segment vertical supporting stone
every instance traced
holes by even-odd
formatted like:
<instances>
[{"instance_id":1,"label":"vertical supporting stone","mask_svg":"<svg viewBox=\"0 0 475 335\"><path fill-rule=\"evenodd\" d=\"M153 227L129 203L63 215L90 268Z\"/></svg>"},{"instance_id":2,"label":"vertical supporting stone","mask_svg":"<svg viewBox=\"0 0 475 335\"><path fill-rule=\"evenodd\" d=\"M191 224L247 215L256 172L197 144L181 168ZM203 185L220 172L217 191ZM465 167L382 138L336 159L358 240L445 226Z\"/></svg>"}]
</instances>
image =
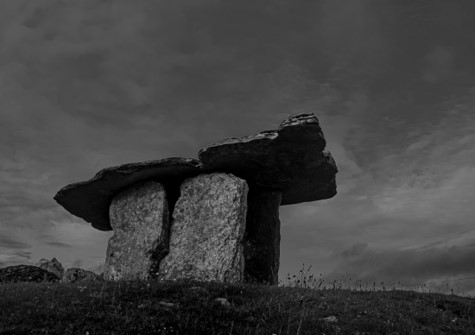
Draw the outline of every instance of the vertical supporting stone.
<instances>
[{"instance_id":1,"label":"vertical supporting stone","mask_svg":"<svg viewBox=\"0 0 475 335\"><path fill-rule=\"evenodd\" d=\"M104 276L107 280L120 280L147 279L154 276L158 270L159 261L165 256L168 251L169 221L168 208L165 189L162 184L152 181L134 185L116 195L113 199L109 208L110 222L115 234L110 238L107 249Z\"/></svg>"},{"instance_id":2,"label":"vertical supporting stone","mask_svg":"<svg viewBox=\"0 0 475 335\"><path fill-rule=\"evenodd\" d=\"M193 279L207 281L211 280L234 283L243 281L244 262L242 245L245 228L248 186L245 181L230 174L218 173L200 175L186 180L181 184L181 195L175 206L171 225L169 254L160 262L159 279Z\"/></svg>"},{"instance_id":3,"label":"vertical supporting stone","mask_svg":"<svg viewBox=\"0 0 475 335\"><path fill-rule=\"evenodd\" d=\"M278 276L280 253L280 231L279 208L282 197L282 192L268 192L251 189L248 195L248 208L244 247L245 265L245 280L252 282L264 282L273 285L278 285Z\"/></svg>"}]
</instances>

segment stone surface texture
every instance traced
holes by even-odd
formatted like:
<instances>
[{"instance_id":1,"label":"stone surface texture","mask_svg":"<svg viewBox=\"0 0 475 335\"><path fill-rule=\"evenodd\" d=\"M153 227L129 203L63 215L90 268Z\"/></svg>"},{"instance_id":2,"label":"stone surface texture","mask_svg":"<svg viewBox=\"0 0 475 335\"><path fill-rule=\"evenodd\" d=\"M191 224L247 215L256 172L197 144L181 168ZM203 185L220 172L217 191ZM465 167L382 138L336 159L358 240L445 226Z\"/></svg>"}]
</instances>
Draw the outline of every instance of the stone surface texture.
<instances>
[{"instance_id":1,"label":"stone surface texture","mask_svg":"<svg viewBox=\"0 0 475 335\"><path fill-rule=\"evenodd\" d=\"M60 280L55 274L39 267L30 265L17 265L0 269L0 282L8 283L11 282L56 282Z\"/></svg>"},{"instance_id":2,"label":"stone surface texture","mask_svg":"<svg viewBox=\"0 0 475 335\"><path fill-rule=\"evenodd\" d=\"M101 170L90 180L65 186L54 197L57 202L73 214L84 219L100 230L111 230L109 215L109 207L113 197L121 190L141 181L152 180L162 183L168 193L170 213L179 194L179 185L186 179L200 174L219 172L230 173L246 181L250 188L282 192L282 205L331 198L336 194L335 176L337 169L334 161L330 154L324 151L326 143L317 118L312 114L302 114L288 119L281 123L277 130L265 131L255 135L238 138L230 138L202 149L199 153L199 160L175 157L145 162L126 164Z\"/></svg>"},{"instance_id":3,"label":"stone surface texture","mask_svg":"<svg viewBox=\"0 0 475 335\"><path fill-rule=\"evenodd\" d=\"M159 262L168 252L169 224L169 215L165 189L159 182L149 181L132 186L115 196L110 206L110 214L111 224L115 234L110 238L107 250L104 271L104 279L113 280L123 279L127 280L140 279L148 279L156 273Z\"/></svg>"},{"instance_id":4,"label":"stone surface texture","mask_svg":"<svg viewBox=\"0 0 475 335\"><path fill-rule=\"evenodd\" d=\"M184 278L208 281L212 280L231 283L242 281L244 268L243 247L243 239L247 208L247 199L248 187L245 181L229 174L215 173L211 174L205 174L186 180L181 186L181 195L176 204L171 225L169 254L160 262L159 279L175 279Z\"/></svg>"},{"instance_id":5,"label":"stone surface texture","mask_svg":"<svg viewBox=\"0 0 475 335\"><path fill-rule=\"evenodd\" d=\"M201 163L195 159L174 157L159 160L155 160L136 163L131 163L113 167L106 168L100 171L90 180L76 183L65 186L55 195L54 199L61 205L71 213L91 223L94 228L104 231L112 230L109 219L109 207L113 197L122 190L140 181L153 180L158 182L165 186L169 191L169 196L173 196L173 190L176 189L178 194L179 186L184 179L190 177L197 175L202 172Z\"/></svg>"},{"instance_id":6,"label":"stone surface texture","mask_svg":"<svg viewBox=\"0 0 475 335\"><path fill-rule=\"evenodd\" d=\"M281 192L262 192L251 189L248 195L248 209L247 213L244 249L245 265L245 281L252 282L267 283L273 285L278 285L278 276L280 253L280 231L279 208L281 202L282 196Z\"/></svg>"},{"instance_id":7,"label":"stone surface texture","mask_svg":"<svg viewBox=\"0 0 475 335\"><path fill-rule=\"evenodd\" d=\"M61 281L61 282L66 283L72 283L80 281L96 281L101 280L100 276L91 271L89 271L79 268L69 268L65 273Z\"/></svg>"},{"instance_id":8,"label":"stone surface texture","mask_svg":"<svg viewBox=\"0 0 475 335\"><path fill-rule=\"evenodd\" d=\"M330 153L323 151L326 144L318 119L312 114L303 114L284 120L277 130L262 132L256 135L227 139L200 150L199 159L207 170L231 173L247 181L250 188L258 188L269 191L273 190L282 192L282 205L332 198L336 193L335 175L337 171L336 165Z\"/></svg>"},{"instance_id":9,"label":"stone surface texture","mask_svg":"<svg viewBox=\"0 0 475 335\"><path fill-rule=\"evenodd\" d=\"M52 261L45 259L40 259L40 261L35 265L50 272L54 273L57 277L61 279L63 276L65 271L61 263L54 257L50 260Z\"/></svg>"}]
</instances>

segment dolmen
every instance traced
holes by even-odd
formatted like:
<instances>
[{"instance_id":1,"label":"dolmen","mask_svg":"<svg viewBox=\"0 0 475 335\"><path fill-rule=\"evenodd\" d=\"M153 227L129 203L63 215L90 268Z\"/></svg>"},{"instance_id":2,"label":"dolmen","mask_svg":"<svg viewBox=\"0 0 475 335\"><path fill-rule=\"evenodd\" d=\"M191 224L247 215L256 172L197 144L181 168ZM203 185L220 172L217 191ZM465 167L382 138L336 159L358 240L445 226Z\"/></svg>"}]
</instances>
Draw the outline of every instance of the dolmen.
<instances>
[{"instance_id":1,"label":"dolmen","mask_svg":"<svg viewBox=\"0 0 475 335\"><path fill-rule=\"evenodd\" d=\"M98 230L114 232L108 243L104 273L105 280L191 279L232 283L251 282L277 284L280 252L280 231L279 206L332 198L336 193L336 164L329 152L324 151L326 144L317 116L303 113L283 121L276 130L265 131L251 136L226 139L199 150L198 159L174 157L122 165L103 169L90 180L67 185L56 194L54 199L71 213L85 220Z\"/></svg>"}]
</instances>

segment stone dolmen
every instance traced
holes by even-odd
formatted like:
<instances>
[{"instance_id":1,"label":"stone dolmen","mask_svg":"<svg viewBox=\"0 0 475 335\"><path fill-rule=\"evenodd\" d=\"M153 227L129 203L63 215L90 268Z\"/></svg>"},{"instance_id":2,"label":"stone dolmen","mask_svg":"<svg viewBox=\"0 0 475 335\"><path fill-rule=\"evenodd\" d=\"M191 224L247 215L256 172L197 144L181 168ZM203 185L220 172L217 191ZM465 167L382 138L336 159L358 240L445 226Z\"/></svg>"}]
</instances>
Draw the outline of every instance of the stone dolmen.
<instances>
[{"instance_id":1,"label":"stone dolmen","mask_svg":"<svg viewBox=\"0 0 475 335\"><path fill-rule=\"evenodd\" d=\"M114 230L107 249L104 276L107 280L130 279L183 279L212 280L233 283L246 281L277 284L280 252L280 233L279 206L331 198L336 194L336 165L330 154L324 150L326 143L317 118L312 114L303 114L284 120L278 129L240 138L229 138L200 150L197 159L175 157L122 165L101 170L91 180L67 185L54 196L55 200L71 213L91 223L94 228L105 231Z\"/></svg>"}]
</instances>

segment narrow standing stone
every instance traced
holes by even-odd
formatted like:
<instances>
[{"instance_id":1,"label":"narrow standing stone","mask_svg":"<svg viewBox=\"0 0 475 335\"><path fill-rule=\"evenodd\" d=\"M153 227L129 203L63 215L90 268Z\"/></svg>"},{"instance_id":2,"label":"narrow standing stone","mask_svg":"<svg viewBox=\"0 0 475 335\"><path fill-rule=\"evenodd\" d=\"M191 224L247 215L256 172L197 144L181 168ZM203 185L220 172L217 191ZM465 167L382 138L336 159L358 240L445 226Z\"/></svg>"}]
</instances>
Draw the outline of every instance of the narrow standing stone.
<instances>
[{"instance_id":1,"label":"narrow standing stone","mask_svg":"<svg viewBox=\"0 0 475 335\"><path fill-rule=\"evenodd\" d=\"M176 204L174 209L170 235L170 251L160 264L159 278L166 279L192 279L208 281L212 280L224 282L243 282L244 261L242 245L246 219L248 186L245 181L230 174L215 173L213 174L205 174L185 180L181 186L181 195Z\"/></svg>"},{"instance_id":2,"label":"narrow standing stone","mask_svg":"<svg viewBox=\"0 0 475 335\"><path fill-rule=\"evenodd\" d=\"M105 280L120 280L147 279L154 276L158 270L157 266L168 250L169 223L167 202L165 188L159 183L150 181L132 186L116 195L112 200L109 211L110 222L115 234L110 238L108 245L104 273Z\"/></svg>"},{"instance_id":3,"label":"narrow standing stone","mask_svg":"<svg viewBox=\"0 0 475 335\"><path fill-rule=\"evenodd\" d=\"M267 283L274 285L278 284L278 276L280 253L280 231L279 208L282 198L282 192L271 192L259 191L251 189L248 196L248 208L244 247L245 267L245 281Z\"/></svg>"}]
</instances>

